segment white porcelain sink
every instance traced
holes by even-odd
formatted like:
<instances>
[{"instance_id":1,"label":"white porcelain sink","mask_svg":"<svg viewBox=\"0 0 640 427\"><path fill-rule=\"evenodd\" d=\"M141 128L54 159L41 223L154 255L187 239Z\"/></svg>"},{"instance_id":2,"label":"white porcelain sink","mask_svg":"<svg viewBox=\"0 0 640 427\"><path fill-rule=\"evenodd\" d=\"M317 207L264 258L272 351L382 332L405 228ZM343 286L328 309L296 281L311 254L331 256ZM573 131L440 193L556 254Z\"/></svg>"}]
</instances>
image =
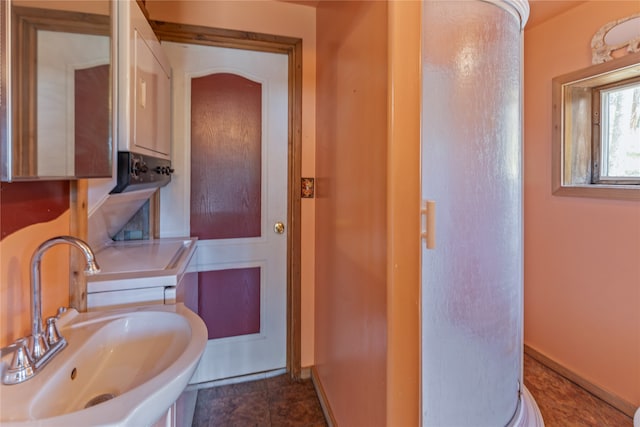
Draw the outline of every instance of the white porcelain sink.
<instances>
[{"instance_id":1,"label":"white porcelain sink","mask_svg":"<svg viewBox=\"0 0 640 427\"><path fill-rule=\"evenodd\" d=\"M71 310L59 321L62 335L67 339L69 345L33 378L20 384L0 386L0 426L143 426L153 424L177 399L188 383L204 350L207 339L206 327L200 318L181 304L139 307L135 309L82 313ZM3 360L3 372L7 361Z\"/></svg>"}]
</instances>

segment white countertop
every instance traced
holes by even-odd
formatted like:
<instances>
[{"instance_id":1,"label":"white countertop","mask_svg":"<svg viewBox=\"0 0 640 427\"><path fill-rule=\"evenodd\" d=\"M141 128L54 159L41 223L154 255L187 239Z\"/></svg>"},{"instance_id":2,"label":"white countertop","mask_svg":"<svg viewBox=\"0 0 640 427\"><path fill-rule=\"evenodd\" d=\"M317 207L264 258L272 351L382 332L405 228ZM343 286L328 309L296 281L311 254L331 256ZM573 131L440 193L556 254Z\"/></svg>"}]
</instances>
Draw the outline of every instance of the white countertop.
<instances>
[{"instance_id":1,"label":"white countertop","mask_svg":"<svg viewBox=\"0 0 640 427\"><path fill-rule=\"evenodd\" d=\"M103 248L96 253L96 257L101 269L100 273L87 277L87 289L88 293L162 286L176 286L184 273L195 251L197 238L165 238L161 239L124 241L113 242Z\"/></svg>"}]
</instances>

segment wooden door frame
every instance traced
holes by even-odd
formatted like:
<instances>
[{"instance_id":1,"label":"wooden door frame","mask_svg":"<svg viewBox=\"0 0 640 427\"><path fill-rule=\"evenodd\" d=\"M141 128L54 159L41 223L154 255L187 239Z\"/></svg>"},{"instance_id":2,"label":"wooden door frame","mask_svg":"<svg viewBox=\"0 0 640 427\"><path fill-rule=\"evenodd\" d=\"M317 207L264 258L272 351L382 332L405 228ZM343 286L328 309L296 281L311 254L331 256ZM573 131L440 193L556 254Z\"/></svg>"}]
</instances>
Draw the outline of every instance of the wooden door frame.
<instances>
[{"instance_id":1,"label":"wooden door frame","mask_svg":"<svg viewBox=\"0 0 640 427\"><path fill-rule=\"evenodd\" d=\"M302 73L302 40L297 38L173 23L151 20L151 25L157 37L162 41L239 49L284 54L288 55L288 180L287 213L288 230L287 237L287 331L286 368L292 378L297 379L301 377L301 207L300 185L301 181Z\"/></svg>"}]
</instances>

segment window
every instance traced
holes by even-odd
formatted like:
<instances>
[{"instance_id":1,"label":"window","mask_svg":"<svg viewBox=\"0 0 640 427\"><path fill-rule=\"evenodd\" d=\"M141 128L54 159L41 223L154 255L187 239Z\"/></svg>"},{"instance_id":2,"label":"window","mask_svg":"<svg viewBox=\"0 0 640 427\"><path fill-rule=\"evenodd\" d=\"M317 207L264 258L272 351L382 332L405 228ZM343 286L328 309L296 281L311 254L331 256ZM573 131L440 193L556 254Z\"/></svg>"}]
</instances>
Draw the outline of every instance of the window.
<instances>
[{"instance_id":1,"label":"window","mask_svg":"<svg viewBox=\"0 0 640 427\"><path fill-rule=\"evenodd\" d=\"M640 200L640 53L634 53L553 79L553 194L558 195Z\"/></svg>"},{"instance_id":2,"label":"window","mask_svg":"<svg viewBox=\"0 0 640 427\"><path fill-rule=\"evenodd\" d=\"M593 100L593 118L592 183L597 184L640 184L640 78L629 80L594 89Z\"/></svg>"}]
</instances>

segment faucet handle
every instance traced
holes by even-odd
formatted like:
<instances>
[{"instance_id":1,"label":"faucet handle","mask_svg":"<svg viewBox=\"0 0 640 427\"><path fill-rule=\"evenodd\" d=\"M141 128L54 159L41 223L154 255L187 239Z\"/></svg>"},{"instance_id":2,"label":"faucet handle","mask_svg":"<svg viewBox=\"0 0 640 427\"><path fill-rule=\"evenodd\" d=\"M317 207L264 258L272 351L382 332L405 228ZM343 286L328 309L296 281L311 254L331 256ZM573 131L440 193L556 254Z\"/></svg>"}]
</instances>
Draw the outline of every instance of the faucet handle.
<instances>
[{"instance_id":1,"label":"faucet handle","mask_svg":"<svg viewBox=\"0 0 640 427\"><path fill-rule=\"evenodd\" d=\"M14 343L15 348L11 364L5 373L3 380L3 384L15 384L26 380L35 374L34 362L29 352L27 342L27 338L21 338Z\"/></svg>"},{"instance_id":2,"label":"faucet handle","mask_svg":"<svg viewBox=\"0 0 640 427\"><path fill-rule=\"evenodd\" d=\"M56 323L57 317L50 317L46 319L46 340L50 347L52 347L59 342L62 338L59 333Z\"/></svg>"},{"instance_id":3,"label":"faucet handle","mask_svg":"<svg viewBox=\"0 0 640 427\"><path fill-rule=\"evenodd\" d=\"M57 313L55 317L56 319L60 319L60 317L69 309L66 307L62 306L57 309Z\"/></svg>"}]
</instances>

